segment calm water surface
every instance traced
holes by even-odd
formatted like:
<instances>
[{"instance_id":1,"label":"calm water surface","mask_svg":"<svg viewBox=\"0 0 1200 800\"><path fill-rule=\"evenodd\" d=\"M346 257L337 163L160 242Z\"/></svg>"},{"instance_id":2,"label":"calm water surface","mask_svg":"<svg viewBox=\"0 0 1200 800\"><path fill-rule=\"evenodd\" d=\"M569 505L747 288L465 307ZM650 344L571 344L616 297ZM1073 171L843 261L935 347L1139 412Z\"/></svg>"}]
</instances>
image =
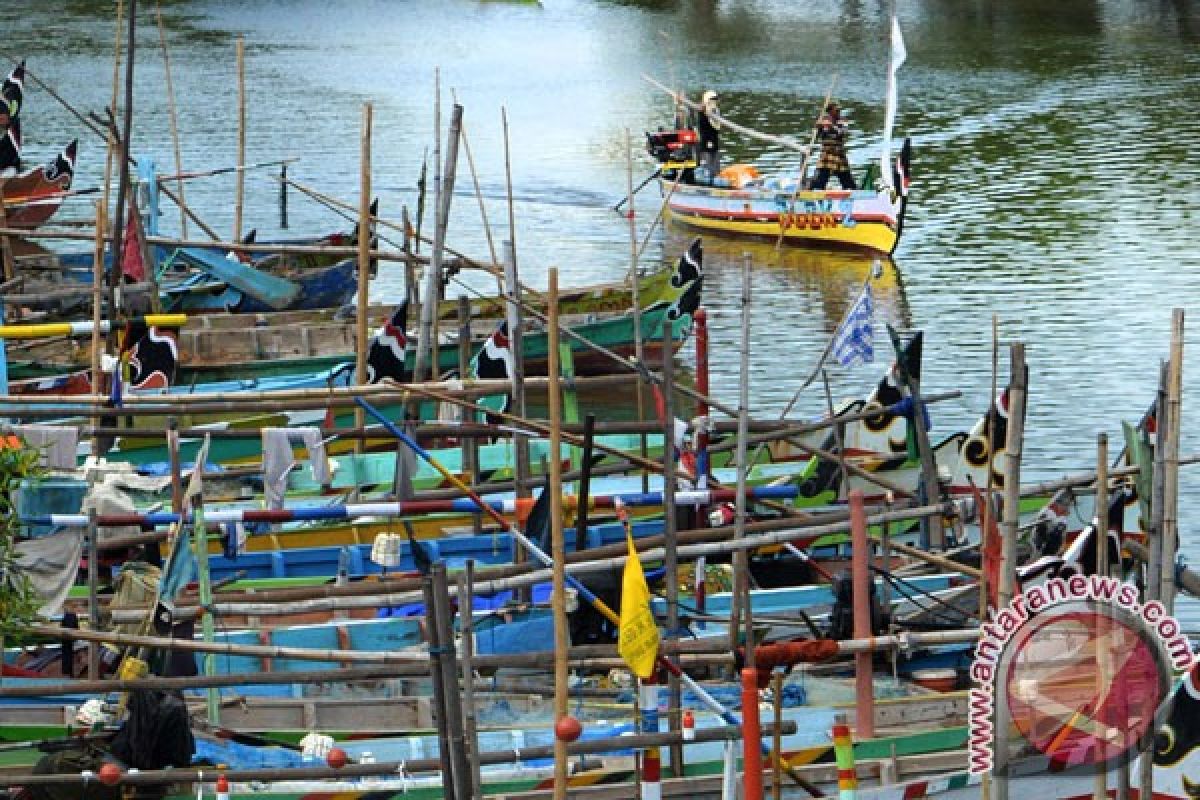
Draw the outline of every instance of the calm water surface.
<instances>
[{"instance_id":1,"label":"calm water surface","mask_svg":"<svg viewBox=\"0 0 1200 800\"><path fill-rule=\"evenodd\" d=\"M926 330L925 385L931 390L962 389L963 398L935 407L935 437L969 425L989 402L992 315L999 316L1001 338L1025 340L1032 373L1025 475L1050 476L1091 464L1098 431L1117 439L1120 419L1134 419L1151 402L1160 359L1167 357L1171 308L1191 309L1199 293L1193 229L1200 206L1200 5L1182 0L1086 2L904 0L898 11L909 55L900 77L899 133L915 141L914 190L905 236L877 291L882 316L896 326ZM548 266L559 266L563 285L617 279L629 268L629 222L610 210L627 186L626 131L632 132L635 181L653 169L639 151L643 131L667 122L665 97L642 78L645 73L698 94L716 88L727 116L762 130L803 138L830 84L854 123L852 161L874 158L882 121L888 3L846 0L711 2L382 2L163 2L186 169L233 165L236 152L236 34L245 35L250 162L297 156L291 176L356 204L362 104L374 103L373 180L385 217L414 206L422 155L434 156L434 69L440 69L445 126L453 96L465 107L465 127L495 239L508 238L501 108L508 116L517 244L524 279L543 285ZM743 253L753 258L753 398L758 414L777 413L804 379L871 265L859 257L813 255L711 238L706 243L706 301L713 313L714 390L732 400L736 391L737 313ZM81 111L101 110L112 94L113 3L9 1L0 11L7 54L28 57L29 67ZM173 170L162 57L153 4L141 2L134 148ZM96 186L103 174L103 147L44 91L31 84L24 113L27 159L40 162L74 135L82 138L77 187ZM484 256L487 245L465 162L461 162L448 241L458 249ZM225 177L189 182L187 199L218 231L232 230L233 180ZM262 170L247 177L246 226L279 235L278 183ZM343 226L337 215L290 193L291 234ZM726 155L795 170L792 155L729 135ZM652 234L644 263L653 266L674 258L689 239L684 231ZM1200 479L1184 473L1181 521L1186 550L1200 555L1192 529ZM836 395L856 395L878 367L832 372ZM1186 387L1200 374L1200 320L1192 320L1187 334ZM637 237L644 237L659 201L653 186L637 196ZM372 291L377 300L399 296L402 278L386 272ZM1185 402L1184 452L1197 450L1192 408ZM804 414L820 414L825 400L815 387L798 404ZM85 217L89 207L80 200L62 215ZM163 228L178 230L177 216L168 206Z\"/></svg>"}]
</instances>

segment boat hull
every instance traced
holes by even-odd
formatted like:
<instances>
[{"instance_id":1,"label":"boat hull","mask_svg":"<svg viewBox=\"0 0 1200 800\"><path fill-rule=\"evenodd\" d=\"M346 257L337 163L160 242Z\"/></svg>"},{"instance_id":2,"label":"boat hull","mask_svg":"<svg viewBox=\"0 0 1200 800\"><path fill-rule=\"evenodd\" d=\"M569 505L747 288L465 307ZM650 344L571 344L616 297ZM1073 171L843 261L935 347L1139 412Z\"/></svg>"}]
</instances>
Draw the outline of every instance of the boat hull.
<instances>
[{"instance_id":1,"label":"boat hull","mask_svg":"<svg viewBox=\"0 0 1200 800\"><path fill-rule=\"evenodd\" d=\"M904 200L890 191L857 190L801 191L793 197L791 191L765 188L730 189L680 184L672 189L673 183L661 179L670 220L700 230L736 236L782 238L788 244L824 248L847 248L890 254L897 244Z\"/></svg>"}]
</instances>

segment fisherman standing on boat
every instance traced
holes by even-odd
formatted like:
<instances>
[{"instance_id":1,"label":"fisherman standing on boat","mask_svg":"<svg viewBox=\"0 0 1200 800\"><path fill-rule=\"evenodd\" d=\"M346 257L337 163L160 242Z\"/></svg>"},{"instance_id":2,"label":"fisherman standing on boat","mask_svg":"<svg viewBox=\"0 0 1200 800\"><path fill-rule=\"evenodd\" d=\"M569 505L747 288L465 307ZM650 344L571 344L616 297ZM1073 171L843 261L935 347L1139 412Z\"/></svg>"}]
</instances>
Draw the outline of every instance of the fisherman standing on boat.
<instances>
[{"instance_id":1,"label":"fisherman standing on boat","mask_svg":"<svg viewBox=\"0 0 1200 800\"><path fill-rule=\"evenodd\" d=\"M696 111L695 120L698 137L697 150L697 182L711 184L720 172L719 137L720 122L717 103L718 95L714 90L706 90L702 96L701 109ZM703 176L702 169L707 171L707 180Z\"/></svg>"},{"instance_id":2,"label":"fisherman standing on boat","mask_svg":"<svg viewBox=\"0 0 1200 800\"><path fill-rule=\"evenodd\" d=\"M855 190L857 186L849 167L845 144L848 137L848 124L841 118L839 105L835 102L831 102L826 106L825 113L818 119L816 138L821 144L821 152L811 188L815 190L825 190L831 174L836 175L843 189Z\"/></svg>"}]
</instances>

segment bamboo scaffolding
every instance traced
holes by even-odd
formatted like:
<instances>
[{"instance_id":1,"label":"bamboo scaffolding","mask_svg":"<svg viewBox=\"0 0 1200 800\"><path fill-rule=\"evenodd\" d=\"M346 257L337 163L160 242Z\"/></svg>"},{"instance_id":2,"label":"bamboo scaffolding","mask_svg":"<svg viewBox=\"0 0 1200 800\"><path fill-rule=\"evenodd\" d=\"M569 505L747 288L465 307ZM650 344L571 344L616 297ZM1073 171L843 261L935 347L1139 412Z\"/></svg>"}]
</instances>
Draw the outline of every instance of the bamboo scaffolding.
<instances>
[{"instance_id":1,"label":"bamboo scaffolding","mask_svg":"<svg viewBox=\"0 0 1200 800\"><path fill-rule=\"evenodd\" d=\"M31 625L26 629L29 634L60 640L71 640L137 646L141 648L270 659L284 659L330 662L342 662L346 676L354 676L354 665L373 665L372 669L396 672L396 676L429 675L436 665L434 655L421 646L394 651L364 651L239 644L37 625ZM83 686L96 686L98 691L120 691L118 684L128 683L119 679L76 681L54 685L7 686L0 688L0 697L25 697L70 694L84 691ZM257 672L234 675L202 675L158 680L179 681L175 688L202 688L215 685L237 685L262 682L256 679L268 675L291 675L290 680L274 679L265 682L304 682L303 672ZM517 667L549 667L559 655L559 651L535 651L524 653L474 657L475 665L482 668ZM706 641L672 642L664 646L664 652L693 656L718 656L722 659L731 658L727 641L718 638ZM618 656L615 645L575 645L567 651L568 660L581 663ZM457 677L448 685L459 685ZM232 681L214 685L213 681Z\"/></svg>"},{"instance_id":2,"label":"bamboo scaffolding","mask_svg":"<svg viewBox=\"0 0 1200 800\"><path fill-rule=\"evenodd\" d=\"M288 608L282 608L276 603L261 603L213 602L210 611L215 615L237 615L270 616L285 613L314 612L401 605L421 601L421 592L398 591L371 595L337 596L291 602ZM845 521L807 526L800 533L794 524L782 530L751 534L751 524L746 525L747 536L739 540L701 542L678 547L680 559L731 553L741 549L750 549L792 541L800 536L818 536L845 532L849 529ZM490 594L511 589L518 589L551 580L552 570L538 569L498 578L483 577L476 583L476 592ZM959 501L952 501L941 504L868 515L867 525L915 519L933 514L952 515L960 513ZM627 558L627 554L587 561L568 563L564 571L572 577L622 568ZM665 558L665 549L657 546L642 548L641 543L634 540L640 555L645 561ZM111 615L115 622L134 621L140 618L137 612L115 611ZM176 610L175 619L188 619L197 611L196 607L181 607ZM709 537L715 528L699 532ZM691 538L681 533L679 539Z\"/></svg>"},{"instance_id":3,"label":"bamboo scaffolding","mask_svg":"<svg viewBox=\"0 0 1200 800\"><path fill-rule=\"evenodd\" d=\"M349 682L427 676L431 674L431 660L386 663L369 666L342 666L337 669L269 672L264 671L206 676L168 677L150 676L134 680L112 679L67 681L57 684L0 686L0 698L47 697L127 691L140 688L157 689L192 689L261 684L274 685L305 682ZM906 650L976 641L981 634L977 627L938 631L903 633L837 641L837 655L854 656L864 653ZM125 644L138 644L134 639L157 641L156 649L204 652L205 643L198 641L47 627L46 636ZM680 654L686 663L733 664L733 658L726 640L717 642L663 643L665 653ZM535 668L552 666L557 654L552 650L499 656L476 656L478 666L485 668ZM583 665L620 661L614 645L576 646L571 647L569 658L572 663ZM476 682L476 689L514 693L551 694L551 687L528 689L520 685L504 683L498 688L489 682ZM328 661L323 651L292 648L308 654L296 660ZM252 653L235 653L242 656L263 657ZM221 642L209 647L222 647Z\"/></svg>"}]
</instances>

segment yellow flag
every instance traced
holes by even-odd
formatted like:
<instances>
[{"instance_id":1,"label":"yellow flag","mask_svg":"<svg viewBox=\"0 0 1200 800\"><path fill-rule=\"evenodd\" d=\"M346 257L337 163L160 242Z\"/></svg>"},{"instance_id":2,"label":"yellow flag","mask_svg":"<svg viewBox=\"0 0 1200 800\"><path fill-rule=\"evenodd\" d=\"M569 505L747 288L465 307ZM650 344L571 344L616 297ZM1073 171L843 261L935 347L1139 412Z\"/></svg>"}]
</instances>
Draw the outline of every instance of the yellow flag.
<instances>
[{"instance_id":1,"label":"yellow flag","mask_svg":"<svg viewBox=\"0 0 1200 800\"><path fill-rule=\"evenodd\" d=\"M660 636L650 606L650 594L643 570L633 540L631 531L626 527L629 556L624 568L620 613L620 623L618 643L618 652L634 673L641 678L649 677L653 673L658 651Z\"/></svg>"}]
</instances>

